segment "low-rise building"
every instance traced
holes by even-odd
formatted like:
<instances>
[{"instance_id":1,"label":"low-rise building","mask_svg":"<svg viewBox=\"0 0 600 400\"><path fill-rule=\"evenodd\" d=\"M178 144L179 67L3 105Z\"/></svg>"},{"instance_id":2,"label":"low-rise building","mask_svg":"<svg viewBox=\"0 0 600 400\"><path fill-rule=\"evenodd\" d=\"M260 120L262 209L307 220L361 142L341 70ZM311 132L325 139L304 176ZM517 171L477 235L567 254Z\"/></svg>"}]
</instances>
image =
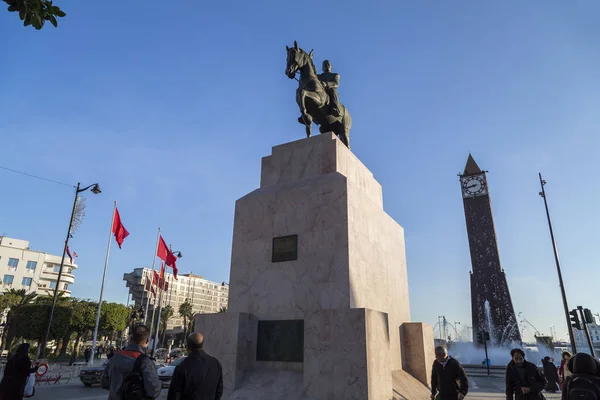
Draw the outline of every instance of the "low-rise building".
<instances>
[{"instance_id":1,"label":"low-rise building","mask_svg":"<svg viewBox=\"0 0 600 400\"><path fill-rule=\"evenodd\" d=\"M579 330L574 328L575 341L577 348L578 352L590 353L588 340L586 334L584 330ZM600 354L600 325L595 323L587 324L590 334L593 346L597 354Z\"/></svg>"},{"instance_id":2,"label":"low-rise building","mask_svg":"<svg viewBox=\"0 0 600 400\"><path fill-rule=\"evenodd\" d=\"M190 299L194 313L217 313L227 308L229 289L229 285L224 282L220 283L209 281L198 275L190 274L178 274L178 279L174 280L172 273L165 273L165 279L169 284L169 290L163 293L163 307L170 304L175 312L167 324L167 331L183 331L183 320L179 315L179 307L186 299ZM151 317L156 301L146 285L146 281L152 281L152 270L147 268L136 268L132 272L124 274L124 280L134 303L136 307L142 306L144 310L149 300L148 312Z\"/></svg>"},{"instance_id":3,"label":"low-rise building","mask_svg":"<svg viewBox=\"0 0 600 400\"><path fill-rule=\"evenodd\" d=\"M62 256L55 255L30 249L29 241L0 236L0 279L2 279L0 286L0 293L12 288L17 289L22 289L42 295L53 294L57 284L57 280ZM78 268L76 264L70 262L68 255L64 261L59 290L67 297L71 295L70 285L74 284L75 278L73 271Z\"/></svg>"}]
</instances>

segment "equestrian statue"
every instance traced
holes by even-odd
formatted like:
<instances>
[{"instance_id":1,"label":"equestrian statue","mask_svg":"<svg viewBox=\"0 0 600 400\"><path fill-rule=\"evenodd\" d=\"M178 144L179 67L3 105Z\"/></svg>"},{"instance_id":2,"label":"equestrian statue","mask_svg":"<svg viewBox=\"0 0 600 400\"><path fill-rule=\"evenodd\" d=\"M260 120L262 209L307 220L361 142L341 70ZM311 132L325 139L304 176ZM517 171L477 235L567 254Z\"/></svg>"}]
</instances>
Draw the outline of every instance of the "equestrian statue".
<instances>
[{"instance_id":1,"label":"equestrian statue","mask_svg":"<svg viewBox=\"0 0 600 400\"><path fill-rule=\"evenodd\" d=\"M331 73L331 64L328 59L322 63L323 73L318 75L312 59L313 51L307 53L299 47L295 40L294 47L287 47L287 64L285 73L291 79L295 79L296 73L300 73L299 85L296 94L296 100L301 112L298 122L305 126L307 137L311 136L313 121L320 126L319 133L334 132L345 145L350 148L349 136L352 123L351 115L344 105L339 102L337 91L340 79L339 74Z\"/></svg>"}]
</instances>

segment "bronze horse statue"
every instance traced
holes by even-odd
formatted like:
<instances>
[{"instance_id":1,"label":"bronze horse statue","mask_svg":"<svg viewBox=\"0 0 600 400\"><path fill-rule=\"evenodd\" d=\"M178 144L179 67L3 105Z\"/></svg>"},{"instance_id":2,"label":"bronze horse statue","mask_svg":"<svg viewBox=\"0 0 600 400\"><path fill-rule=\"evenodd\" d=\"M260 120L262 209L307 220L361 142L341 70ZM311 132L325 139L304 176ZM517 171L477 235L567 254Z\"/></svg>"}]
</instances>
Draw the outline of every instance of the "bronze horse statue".
<instances>
[{"instance_id":1,"label":"bronze horse statue","mask_svg":"<svg viewBox=\"0 0 600 400\"><path fill-rule=\"evenodd\" d=\"M294 79L297 72L300 72L299 86L296 92L296 100L301 112L301 117L297 120L305 126L307 137L311 137L311 130L313 121L320 126L319 133L334 132L345 145L350 148L349 136L352 123L351 115L344 105L339 104L339 116L332 115L329 104L330 100L324 87L317 74L312 58L313 50L308 54L303 49L299 48L296 40L293 47L286 46L287 52L287 64L285 73L290 79Z\"/></svg>"}]
</instances>

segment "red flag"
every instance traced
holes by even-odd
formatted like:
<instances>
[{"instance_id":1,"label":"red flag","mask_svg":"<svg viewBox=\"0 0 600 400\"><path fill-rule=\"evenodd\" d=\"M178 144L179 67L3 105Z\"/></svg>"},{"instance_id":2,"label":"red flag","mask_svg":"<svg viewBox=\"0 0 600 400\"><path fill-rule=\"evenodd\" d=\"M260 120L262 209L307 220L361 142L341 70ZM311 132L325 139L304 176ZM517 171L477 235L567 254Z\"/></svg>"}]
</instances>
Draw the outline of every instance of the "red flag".
<instances>
[{"instance_id":1,"label":"red flag","mask_svg":"<svg viewBox=\"0 0 600 400\"><path fill-rule=\"evenodd\" d=\"M153 270L152 273L153 271L153 276L152 285L157 285L159 281L159 276L157 272Z\"/></svg>"},{"instance_id":2,"label":"red flag","mask_svg":"<svg viewBox=\"0 0 600 400\"><path fill-rule=\"evenodd\" d=\"M121 221L120 215L117 208L115 206L113 221L112 232L114 235L120 249L124 240L129 234L129 233L124 226Z\"/></svg>"},{"instance_id":3,"label":"red flag","mask_svg":"<svg viewBox=\"0 0 600 400\"><path fill-rule=\"evenodd\" d=\"M169 248L168 248L161 235L159 239L159 244L157 252L157 256L163 260L167 265L173 269L173 275L176 280L178 271L176 264L176 258Z\"/></svg>"},{"instance_id":4,"label":"red flag","mask_svg":"<svg viewBox=\"0 0 600 400\"><path fill-rule=\"evenodd\" d=\"M73 253L73 257L78 258L78 254L74 251Z\"/></svg>"},{"instance_id":5,"label":"red flag","mask_svg":"<svg viewBox=\"0 0 600 400\"><path fill-rule=\"evenodd\" d=\"M73 258L70 251L68 244L67 244L66 248L66 252L70 259L70 263L72 264L73 262Z\"/></svg>"},{"instance_id":6,"label":"red flag","mask_svg":"<svg viewBox=\"0 0 600 400\"><path fill-rule=\"evenodd\" d=\"M161 266L161 270L160 270L158 287L162 290L164 291L165 278L164 263Z\"/></svg>"}]
</instances>

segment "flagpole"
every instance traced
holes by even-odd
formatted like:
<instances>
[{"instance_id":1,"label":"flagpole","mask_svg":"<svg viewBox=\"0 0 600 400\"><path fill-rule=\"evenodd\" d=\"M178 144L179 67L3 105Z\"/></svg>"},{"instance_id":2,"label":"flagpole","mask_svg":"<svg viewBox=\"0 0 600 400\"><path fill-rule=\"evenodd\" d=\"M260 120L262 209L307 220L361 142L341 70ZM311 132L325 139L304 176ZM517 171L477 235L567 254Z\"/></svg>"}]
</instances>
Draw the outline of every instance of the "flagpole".
<instances>
[{"instance_id":1,"label":"flagpole","mask_svg":"<svg viewBox=\"0 0 600 400\"><path fill-rule=\"evenodd\" d=\"M152 271L156 270L155 269L155 262L156 256L158 249L160 234L160 227L158 228L157 239L155 249L153 255ZM150 299L146 295L147 299L146 298L147 302L144 315L144 325L146 325ZM144 297L145 290L143 290L142 295L142 306L143 304L143 295ZM154 314L154 309L153 311L153 316ZM152 322L151 320L151 324L152 326Z\"/></svg>"},{"instance_id":2,"label":"flagpole","mask_svg":"<svg viewBox=\"0 0 600 400\"><path fill-rule=\"evenodd\" d=\"M157 344L159 336L159 327L162 309L162 299L163 291L160 287L160 277L159 279L159 288L160 292L158 308L158 315L156 324L156 328L155 337L151 354L152 354L153 357L155 351L157 348ZM164 288L164 283L163 286Z\"/></svg>"},{"instance_id":3,"label":"flagpole","mask_svg":"<svg viewBox=\"0 0 600 400\"><path fill-rule=\"evenodd\" d=\"M113 231L113 227L116 210L117 201L114 201L114 204L112 218L110 226L108 242L104 268L100 294L94 330L93 335L93 339L91 351L91 355L89 365L92 366L94 357L97 340L102 303L103 293L107 268L109 260L110 248L112 239Z\"/></svg>"}]
</instances>

